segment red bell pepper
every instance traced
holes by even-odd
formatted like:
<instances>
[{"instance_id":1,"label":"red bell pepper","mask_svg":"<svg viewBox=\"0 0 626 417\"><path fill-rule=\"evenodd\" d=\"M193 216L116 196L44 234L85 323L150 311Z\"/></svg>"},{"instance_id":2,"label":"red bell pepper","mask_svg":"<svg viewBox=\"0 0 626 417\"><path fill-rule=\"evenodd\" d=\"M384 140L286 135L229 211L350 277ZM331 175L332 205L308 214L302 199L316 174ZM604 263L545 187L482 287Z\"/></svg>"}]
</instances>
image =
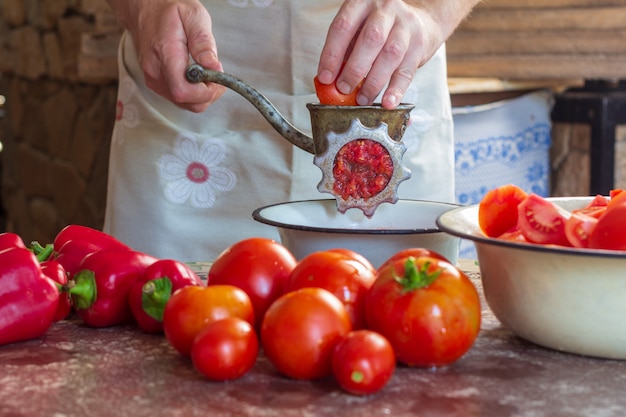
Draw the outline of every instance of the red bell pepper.
<instances>
[{"instance_id":1,"label":"red bell pepper","mask_svg":"<svg viewBox=\"0 0 626 417\"><path fill-rule=\"evenodd\" d=\"M81 264L80 269L73 278L74 286L68 289L76 312L86 325L93 327L107 327L131 322L133 317L128 302L129 291L135 281L141 279L146 268L159 259L137 251L113 249L105 249L92 253L84 258Z\"/></svg>"},{"instance_id":2,"label":"red bell pepper","mask_svg":"<svg viewBox=\"0 0 626 417\"><path fill-rule=\"evenodd\" d=\"M62 229L55 238L53 243L55 252L53 259L60 263L67 273L71 280L78 271L81 263L84 258L92 253L106 249L132 250L128 246L110 235L95 229L79 225L69 225Z\"/></svg>"},{"instance_id":3,"label":"red bell pepper","mask_svg":"<svg viewBox=\"0 0 626 417\"><path fill-rule=\"evenodd\" d=\"M4 232L0 234L0 251L6 249L14 247L26 248L25 244L20 236L14 233L10 232Z\"/></svg>"},{"instance_id":4,"label":"red bell pepper","mask_svg":"<svg viewBox=\"0 0 626 417\"><path fill-rule=\"evenodd\" d=\"M143 331L150 333L159 333L163 331L162 322L164 308L171 295L177 290L189 285L203 286L204 284L200 277L186 264L176 260L162 259L149 266L145 271L141 279L134 283L129 294L129 304L136 322Z\"/></svg>"},{"instance_id":5,"label":"red bell pepper","mask_svg":"<svg viewBox=\"0 0 626 417\"><path fill-rule=\"evenodd\" d=\"M59 298L59 291L55 283L42 273L39 262L33 252L25 248L15 247L0 251L0 345L39 337L46 333L53 321Z\"/></svg>"},{"instance_id":6,"label":"red bell pepper","mask_svg":"<svg viewBox=\"0 0 626 417\"><path fill-rule=\"evenodd\" d=\"M58 250L70 241L82 241L89 242L101 249L114 248L131 249L128 246L113 236L96 229L80 225L73 224L65 227L57 234L53 242L55 250Z\"/></svg>"},{"instance_id":7,"label":"red bell pepper","mask_svg":"<svg viewBox=\"0 0 626 417\"><path fill-rule=\"evenodd\" d=\"M66 288L68 284L68 276L62 265L55 261L51 260L45 260L40 263L42 273L56 283L57 287ZM71 311L71 304L69 294L65 291L61 291L59 295L59 300L53 320L54 322L62 320L68 317Z\"/></svg>"}]
</instances>

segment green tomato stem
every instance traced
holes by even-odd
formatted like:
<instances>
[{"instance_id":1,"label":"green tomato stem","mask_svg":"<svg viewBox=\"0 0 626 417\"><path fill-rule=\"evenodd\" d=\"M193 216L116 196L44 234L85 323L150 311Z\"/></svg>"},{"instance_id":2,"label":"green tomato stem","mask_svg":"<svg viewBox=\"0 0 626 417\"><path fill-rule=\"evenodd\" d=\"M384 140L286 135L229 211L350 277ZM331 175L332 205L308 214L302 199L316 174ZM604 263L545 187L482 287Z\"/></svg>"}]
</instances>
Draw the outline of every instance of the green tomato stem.
<instances>
[{"instance_id":1,"label":"green tomato stem","mask_svg":"<svg viewBox=\"0 0 626 417\"><path fill-rule=\"evenodd\" d=\"M429 272L431 262L427 261L418 268L415 257L408 257L404 265L404 274L400 276L394 274L394 279L402 286L402 290L404 293L414 291L414 290L427 287L435 281L441 274L442 269L436 269L435 271Z\"/></svg>"}]
</instances>

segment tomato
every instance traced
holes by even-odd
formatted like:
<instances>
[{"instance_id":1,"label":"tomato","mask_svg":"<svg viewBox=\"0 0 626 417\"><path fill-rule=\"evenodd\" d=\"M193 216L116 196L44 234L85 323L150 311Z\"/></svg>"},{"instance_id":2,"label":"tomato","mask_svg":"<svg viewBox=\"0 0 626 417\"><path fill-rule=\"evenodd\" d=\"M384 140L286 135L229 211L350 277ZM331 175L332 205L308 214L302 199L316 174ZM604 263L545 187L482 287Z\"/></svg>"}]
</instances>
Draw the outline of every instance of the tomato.
<instances>
[{"instance_id":1,"label":"tomato","mask_svg":"<svg viewBox=\"0 0 626 417\"><path fill-rule=\"evenodd\" d=\"M517 225L518 219L518 205L527 198L527 193L519 187L511 184L507 184L493 189L487 192L480 202L478 210L478 219L481 230L489 237L497 237L504 233L509 231Z\"/></svg>"},{"instance_id":2,"label":"tomato","mask_svg":"<svg viewBox=\"0 0 626 417\"><path fill-rule=\"evenodd\" d=\"M194 339L201 329L209 323L221 319L232 317L238 317L254 325L254 312L250 299L244 291L234 286L228 285L216 285L204 287L189 285L174 292L165 307L163 315L163 330L166 338L171 345L184 356L190 357Z\"/></svg>"},{"instance_id":3,"label":"tomato","mask_svg":"<svg viewBox=\"0 0 626 417\"><path fill-rule=\"evenodd\" d=\"M321 105L356 106L358 105L356 98L361 85L357 86L353 91L347 94L343 94L338 90L335 82L328 84L322 84L316 75L314 79L314 83L316 94Z\"/></svg>"},{"instance_id":4,"label":"tomato","mask_svg":"<svg viewBox=\"0 0 626 417\"><path fill-rule=\"evenodd\" d=\"M578 248L587 248L589 245L589 238L591 234L598 222L596 217L584 214L582 211L573 211L567 220L565 226L565 233L570 246Z\"/></svg>"},{"instance_id":5,"label":"tomato","mask_svg":"<svg viewBox=\"0 0 626 417\"><path fill-rule=\"evenodd\" d=\"M372 264L366 257L355 251L345 248L332 248L334 249L329 249L329 251L343 254L358 261L364 265L364 266L370 270L375 271L375 267Z\"/></svg>"},{"instance_id":6,"label":"tomato","mask_svg":"<svg viewBox=\"0 0 626 417\"><path fill-rule=\"evenodd\" d=\"M375 269L364 265L361 261L344 252L334 250L314 252L302 258L292 272L286 286L287 292L306 287L317 287L326 289L336 296L344 305L349 315L353 328L357 329L365 327L364 312L364 297L376 278Z\"/></svg>"},{"instance_id":7,"label":"tomato","mask_svg":"<svg viewBox=\"0 0 626 417\"><path fill-rule=\"evenodd\" d=\"M566 246L570 246L565 231L565 225L571 213L559 207L553 203L535 194L530 194L518 207L519 212L518 217L518 228L529 242L541 244L550 244Z\"/></svg>"},{"instance_id":8,"label":"tomato","mask_svg":"<svg viewBox=\"0 0 626 417\"><path fill-rule=\"evenodd\" d=\"M597 249L620 250L626 250L626 218L626 199L621 199L621 203L617 200L612 200L609 204L605 213L599 218L595 227L589 237L589 248ZM626 196L626 193L621 193L620 195Z\"/></svg>"},{"instance_id":9,"label":"tomato","mask_svg":"<svg viewBox=\"0 0 626 417\"><path fill-rule=\"evenodd\" d=\"M524 236L518 229L513 229L512 231L506 232L498 237L498 239L512 241L512 242L523 243L528 243L527 239Z\"/></svg>"},{"instance_id":10,"label":"tomato","mask_svg":"<svg viewBox=\"0 0 626 417\"><path fill-rule=\"evenodd\" d=\"M244 320L236 317L231 317L208 323L195 337L191 351L191 359L194 367L207 378L217 381L233 380L242 376L254 366L259 352L259 345L257 336L251 324Z\"/></svg>"},{"instance_id":11,"label":"tomato","mask_svg":"<svg viewBox=\"0 0 626 417\"><path fill-rule=\"evenodd\" d=\"M585 208L600 207L607 207L609 202L607 198L603 196L598 194L594 198Z\"/></svg>"},{"instance_id":12,"label":"tomato","mask_svg":"<svg viewBox=\"0 0 626 417\"><path fill-rule=\"evenodd\" d=\"M256 237L239 241L228 248L219 255L210 268L208 275L208 285L221 284L233 285L242 289L248 294L253 305L256 317L256 328L259 327L266 310L273 301L284 293L284 286L290 274L297 262L292 253L280 243L270 239Z\"/></svg>"},{"instance_id":13,"label":"tomato","mask_svg":"<svg viewBox=\"0 0 626 417\"><path fill-rule=\"evenodd\" d=\"M267 357L280 373L294 379L315 379L330 375L332 371L332 354L336 344L348 333L352 330L349 315L341 301L327 290L321 288L307 287L284 294L273 303L267 311L261 326L261 336L262 346Z\"/></svg>"},{"instance_id":14,"label":"tomato","mask_svg":"<svg viewBox=\"0 0 626 417\"><path fill-rule=\"evenodd\" d=\"M379 272L376 281L366 296L366 320L369 329L378 332L388 339L392 345L398 361L409 366L431 367L447 365L457 360L468 351L473 344L479 332L481 319L481 307L477 290L466 275L448 262L431 257L409 257L396 261Z\"/></svg>"},{"instance_id":15,"label":"tomato","mask_svg":"<svg viewBox=\"0 0 626 417\"><path fill-rule=\"evenodd\" d=\"M336 345L332 357L332 363L333 375L341 387L347 392L358 395L372 394L382 389L393 375L396 365L396 358L392 347L388 340L378 333L370 330L357 330L349 333Z\"/></svg>"},{"instance_id":16,"label":"tomato","mask_svg":"<svg viewBox=\"0 0 626 417\"><path fill-rule=\"evenodd\" d=\"M378 270L379 271L383 269L389 265L394 263L397 259L403 259L411 256L416 258L424 256L437 258L443 261L448 261L444 256L432 250L424 248L408 248L398 252L394 254L379 267Z\"/></svg>"}]
</instances>

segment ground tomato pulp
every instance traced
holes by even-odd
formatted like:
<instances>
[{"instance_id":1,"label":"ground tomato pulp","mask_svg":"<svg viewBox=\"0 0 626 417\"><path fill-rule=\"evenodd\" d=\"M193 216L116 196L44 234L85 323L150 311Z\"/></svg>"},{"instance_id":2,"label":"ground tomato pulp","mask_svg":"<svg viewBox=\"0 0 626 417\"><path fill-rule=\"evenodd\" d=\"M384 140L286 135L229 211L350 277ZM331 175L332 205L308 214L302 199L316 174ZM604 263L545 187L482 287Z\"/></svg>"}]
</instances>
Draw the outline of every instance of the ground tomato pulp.
<instances>
[{"instance_id":1,"label":"ground tomato pulp","mask_svg":"<svg viewBox=\"0 0 626 417\"><path fill-rule=\"evenodd\" d=\"M339 150L335 158L333 169L334 183L333 190L335 194L346 200L350 198L359 198L368 199L378 194L385 189L391 178L394 170L393 161L386 148L381 144L373 140L361 138L350 141Z\"/></svg>"}]
</instances>

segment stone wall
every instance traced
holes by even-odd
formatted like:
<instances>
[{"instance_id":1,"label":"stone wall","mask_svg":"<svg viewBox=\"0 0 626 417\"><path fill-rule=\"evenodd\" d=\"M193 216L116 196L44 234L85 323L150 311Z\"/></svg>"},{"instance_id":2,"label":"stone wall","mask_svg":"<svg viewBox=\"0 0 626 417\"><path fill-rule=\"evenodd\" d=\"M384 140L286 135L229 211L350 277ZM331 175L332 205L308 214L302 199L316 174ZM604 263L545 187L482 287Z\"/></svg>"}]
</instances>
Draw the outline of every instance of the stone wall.
<instances>
[{"instance_id":1,"label":"stone wall","mask_svg":"<svg viewBox=\"0 0 626 417\"><path fill-rule=\"evenodd\" d=\"M109 144L115 114L116 88L116 69L115 48L121 32L105 0L0 0L0 94L6 97L5 116L0 119L0 130L2 174L1 190L6 219L6 229L18 233L27 241L49 242L62 227L73 222L99 228L103 226Z\"/></svg>"}]
</instances>

